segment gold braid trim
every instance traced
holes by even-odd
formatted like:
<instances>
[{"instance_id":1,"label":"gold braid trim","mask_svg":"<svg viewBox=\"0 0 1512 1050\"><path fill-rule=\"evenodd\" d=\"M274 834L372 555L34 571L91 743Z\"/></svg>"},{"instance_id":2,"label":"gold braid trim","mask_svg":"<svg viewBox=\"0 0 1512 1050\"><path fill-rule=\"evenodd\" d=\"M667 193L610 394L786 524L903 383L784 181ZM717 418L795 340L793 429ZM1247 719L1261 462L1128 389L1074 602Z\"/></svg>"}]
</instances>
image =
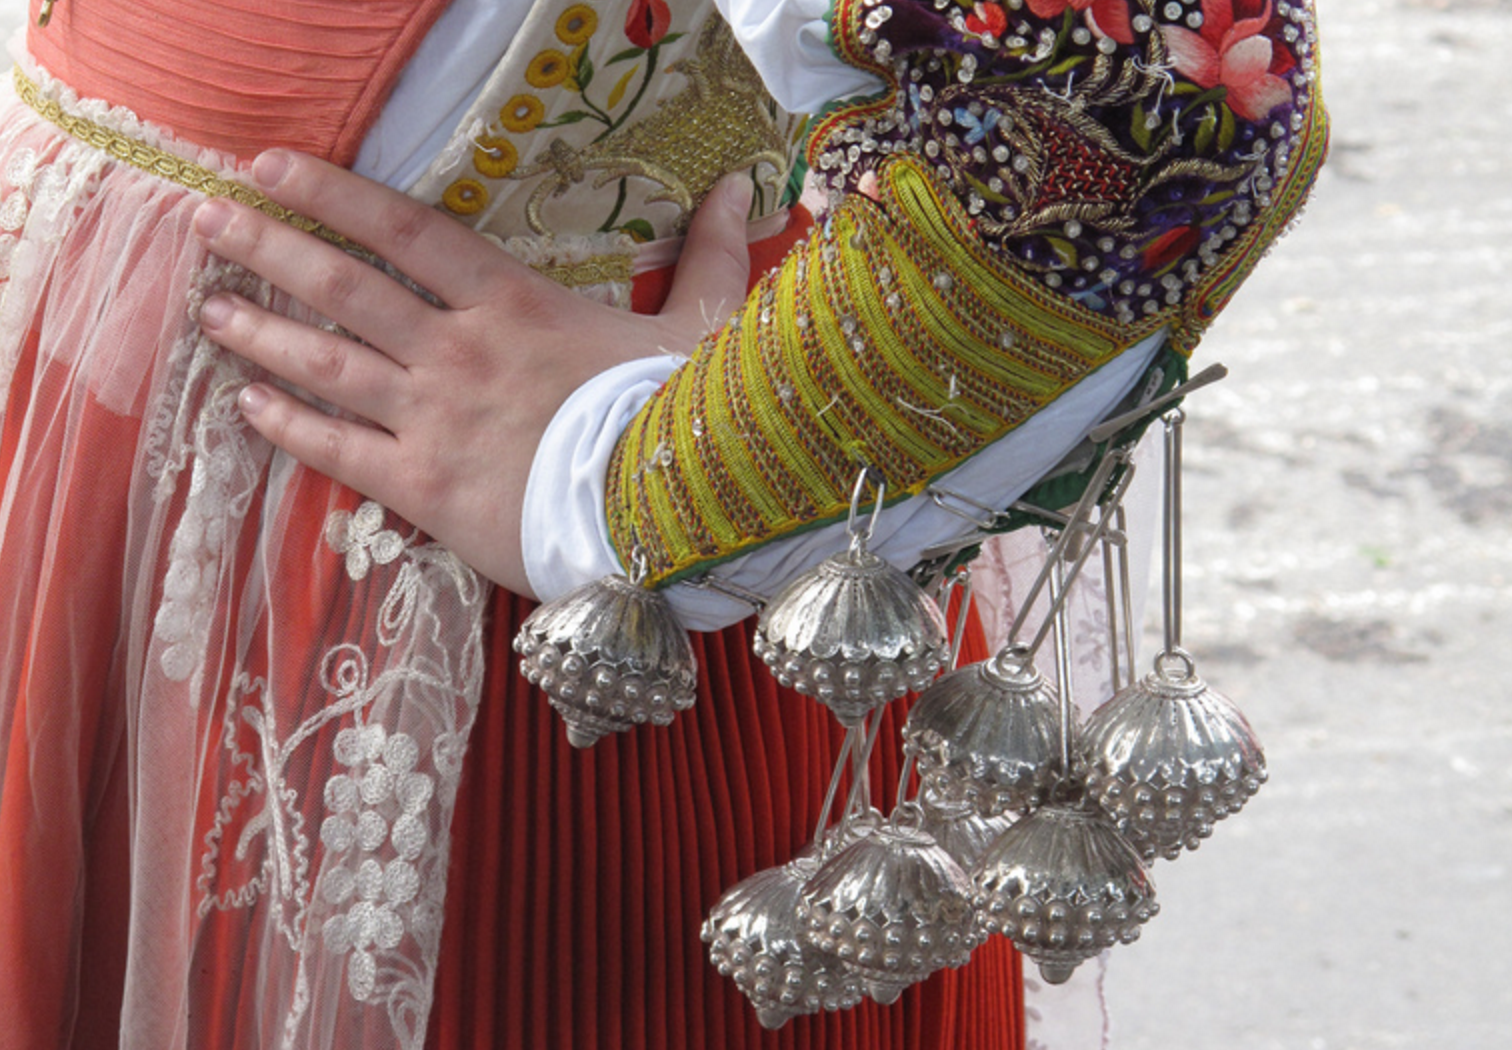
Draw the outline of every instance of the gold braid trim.
<instances>
[{"instance_id":1,"label":"gold braid trim","mask_svg":"<svg viewBox=\"0 0 1512 1050\"><path fill-rule=\"evenodd\" d=\"M710 337L635 417L618 443L609 469L608 521L618 551L644 550L654 583L671 582L785 535L844 516L859 463L881 469L895 498L913 494L1015 427L1144 334L1078 309L1003 266L979 243L960 204L916 158L895 157L881 169L877 201L853 194L775 270L762 279L737 316Z\"/></svg>"},{"instance_id":2,"label":"gold braid trim","mask_svg":"<svg viewBox=\"0 0 1512 1050\"><path fill-rule=\"evenodd\" d=\"M38 86L17 64L12 72L17 96L44 119L72 137L107 154L114 159L208 197L230 199L253 208L281 222L321 238L347 251L372 259L374 253L315 220L280 205L255 188L223 176L199 164L67 111L57 100L45 97ZM534 270L556 283L571 288L632 280L634 273L633 257L622 254L602 254L576 262L533 265Z\"/></svg>"}]
</instances>

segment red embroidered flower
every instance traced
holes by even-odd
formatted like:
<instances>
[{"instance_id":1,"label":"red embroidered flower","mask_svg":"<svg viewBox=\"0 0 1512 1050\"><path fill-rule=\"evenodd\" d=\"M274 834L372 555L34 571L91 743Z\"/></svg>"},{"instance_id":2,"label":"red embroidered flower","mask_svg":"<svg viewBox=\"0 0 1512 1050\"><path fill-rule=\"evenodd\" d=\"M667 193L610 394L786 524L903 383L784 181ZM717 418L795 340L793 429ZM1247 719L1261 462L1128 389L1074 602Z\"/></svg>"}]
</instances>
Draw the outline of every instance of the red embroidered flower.
<instances>
[{"instance_id":1,"label":"red embroidered flower","mask_svg":"<svg viewBox=\"0 0 1512 1050\"><path fill-rule=\"evenodd\" d=\"M1235 6L1241 6L1240 14L1246 13L1240 0L1202 0L1203 24L1198 32L1174 25L1161 26L1174 69L1205 90L1221 85L1227 89L1226 101L1237 116L1254 122L1266 118L1273 109L1292 100L1290 88L1277 73L1288 71L1295 62L1287 48L1276 46L1266 31L1271 22L1272 4L1265 0L1258 16L1236 20Z\"/></svg>"},{"instance_id":2,"label":"red embroidered flower","mask_svg":"<svg viewBox=\"0 0 1512 1050\"><path fill-rule=\"evenodd\" d=\"M965 26L968 31L980 37L995 41L1000 39L1007 26L1007 18L1004 10L998 3L985 3L977 2L974 6L974 13L965 17Z\"/></svg>"},{"instance_id":3,"label":"red embroidered flower","mask_svg":"<svg viewBox=\"0 0 1512 1050\"><path fill-rule=\"evenodd\" d=\"M1200 240L1200 233L1197 228L1187 225L1182 225L1171 229L1160 235L1143 250L1142 261L1145 269L1149 271L1157 271L1170 265L1188 254L1197 247Z\"/></svg>"},{"instance_id":4,"label":"red embroidered flower","mask_svg":"<svg viewBox=\"0 0 1512 1050\"><path fill-rule=\"evenodd\" d=\"M670 25L670 11L666 0L633 0L626 18L625 34L631 43L641 48L649 48L660 42L667 33Z\"/></svg>"},{"instance_id":5,"label":"red embroidered flower","mask_svg":"<svg viewBox=\"0 0 1512 1050\"><path fill-rule=\"evenodd\" d=\"M1087 26L1099 37L1108 37L1121 44L1133 44L1134 37L1128 0L1026 0L1030 9L1038 17L1048 20L1056 18L1069 8L1083 13Z\"/></svg>"}]
</instances>

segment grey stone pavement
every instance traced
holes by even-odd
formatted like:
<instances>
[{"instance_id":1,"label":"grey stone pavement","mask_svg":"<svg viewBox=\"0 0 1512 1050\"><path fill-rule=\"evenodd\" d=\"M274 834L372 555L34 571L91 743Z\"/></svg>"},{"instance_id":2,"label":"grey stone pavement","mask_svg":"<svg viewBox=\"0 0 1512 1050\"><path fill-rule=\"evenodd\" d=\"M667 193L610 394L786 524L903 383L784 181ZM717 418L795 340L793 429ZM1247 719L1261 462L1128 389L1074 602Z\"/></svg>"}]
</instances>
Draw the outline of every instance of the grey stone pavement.
<instances>
[{"instance_id":1,"label":"grey stone pavement","mask_svg":"<svg viewBox=\"0 0 1512 1050\"><path fill-rule=\"evenodd\" d=\"M1373 1050L1400 1047L1488 1050L1512 1047L1512 695L1506 665L1512 632L1512 355L1508 278L1512 247L1512 3L1508 0L1320 0L1324 88L1334 122L1332 158L1300 227L1275 251L1212 330L1199 355L1230 365L1231 378L1189 400L1186 642L1210 684L1239 702L1267 745L1271 783L1197 852L1153 870L1165 908L1138 944L1113 952L1107 981L1116 1050Z\"/></svg>"},{"instance_id":2,"label":"grey stone pavement","mask_svg":"<svg viewBox=\"0 0 1512 1050\"><path fill-rule=\"evenodd\" d=\"M1507 683L1512 621L1512 364L1504 347L1512 333L1512 0L1321 0L1325 90L1334 120L1334 153L1303 223L1274 253L1211 332L1200 357L1229 364L1231 379L1189 401L1186 641L1208 682L1240 703L1268 747L1270 785L1196 853L1154 869L1164 909L1137 944L1114 950L1107 975L1114 1050L1505 1050L1512 1033L1512 688ZM0 29L20 24L24 3L0 0Z\"/></svg>"}]
</instances>

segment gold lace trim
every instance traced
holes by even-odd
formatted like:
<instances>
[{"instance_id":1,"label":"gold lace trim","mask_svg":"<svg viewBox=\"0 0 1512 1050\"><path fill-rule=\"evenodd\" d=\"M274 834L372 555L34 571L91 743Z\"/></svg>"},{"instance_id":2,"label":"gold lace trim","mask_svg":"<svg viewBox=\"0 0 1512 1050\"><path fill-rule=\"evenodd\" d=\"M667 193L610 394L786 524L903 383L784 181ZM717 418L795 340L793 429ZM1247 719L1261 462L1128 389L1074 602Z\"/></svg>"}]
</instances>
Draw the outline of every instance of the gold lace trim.
<instances>
[{"instance_id":1,"label":"gold lace trim","mask_svg":"<svg viewBox=\"0 0 1512 1050\"><path fill-rule=\"evenodd\" d=\"M65 110L58 101L44 97L38 85L17 64L13 72L17 96L43 118L68 134L117 160L208 197L226 198L242 203L295 228L311 233L344 249L371 258L373 253L315 220L280 205L255 188L220 175L196 163ZM573 288L612 282L629 282L634 275L633 257L621 254L603 254L572 263L551 263L531 267L562 286Z\"/></svg>"}]
</instances>

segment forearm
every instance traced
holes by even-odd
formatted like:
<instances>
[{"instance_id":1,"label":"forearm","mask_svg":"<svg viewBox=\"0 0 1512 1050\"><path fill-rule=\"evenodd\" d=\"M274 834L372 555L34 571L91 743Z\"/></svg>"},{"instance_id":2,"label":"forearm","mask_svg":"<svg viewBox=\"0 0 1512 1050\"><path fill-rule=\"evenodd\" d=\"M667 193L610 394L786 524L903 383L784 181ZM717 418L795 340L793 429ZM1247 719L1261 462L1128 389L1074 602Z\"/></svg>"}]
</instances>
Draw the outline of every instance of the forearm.
<instances>
[{"instance_id":1,"label":"forearm","mask_svg":"<svg viewBox=\"0 0 1512 1050\"><path fill-rule=\"evenodd\" d=\"M1125 349L1164 329L1181 352L1191 352L1206 325L1299 207L1322 155L1325 124L1315 91L1308 19L1234 21L1225 0L1209 0L1214 56L1235 39L1272 57L1248 84L1202 86L1211 70L1189 70L1192 30L1136 3L1107 33L1062 3L1052 18L1025 10L969 31L961 8L904 1L888 6L841 3L836 12L836 46L851 62L888 78L893 88L881 99L840 109L818 126L809 155L840 201L825 226L761 283L731 323L711 337L634 419L617 447L609 481L607 523L622 558L638 548L661 583L699 574L729 558L843 515L860 464L882 471L891 494L914 493L1020 426ZM1232 24L1222 37L1216 20L1226 11Z\"/></svg>"}]
</instances>

